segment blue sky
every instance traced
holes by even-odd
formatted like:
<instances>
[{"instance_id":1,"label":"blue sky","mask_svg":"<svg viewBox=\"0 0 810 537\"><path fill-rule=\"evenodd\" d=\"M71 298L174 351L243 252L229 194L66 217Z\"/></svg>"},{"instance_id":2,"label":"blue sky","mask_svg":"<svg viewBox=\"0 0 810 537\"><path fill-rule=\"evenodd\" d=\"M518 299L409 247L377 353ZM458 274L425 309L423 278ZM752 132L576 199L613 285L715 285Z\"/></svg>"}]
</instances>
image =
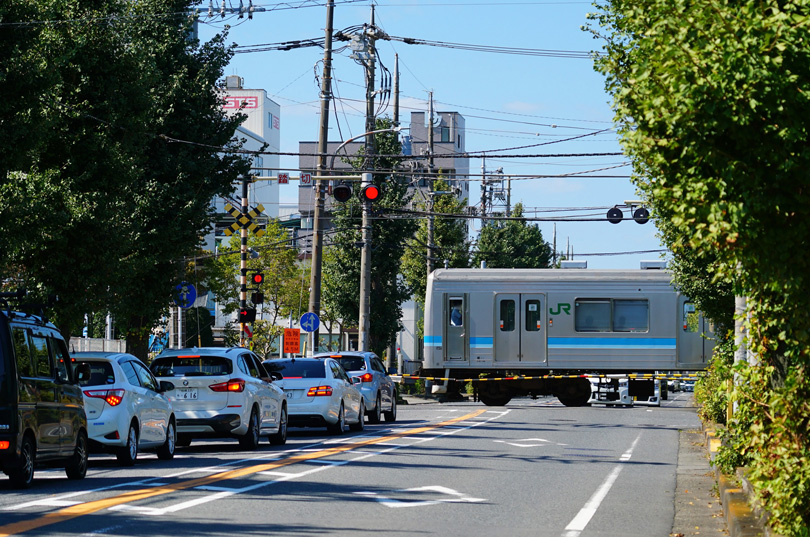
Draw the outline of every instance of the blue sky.
<instances>
[{"instance_id":1,"label":"blue sky","mask_svg":"<svg viewBox=\"0 0 810 537\"><path fill-rule=\"evenodd\" d=\"M507 54L381 41L377 45L383 64L393 71L395 54L399 55L402 123L407 125L411 111L427 111L428 91L432 90L438 111L457 111L466 117L466 150L471 152L544 144L520 149L511 153L536 155L622 152L612 128L613 115L602 76L594 71L591 59ZM595 10L590 2L562 1L379 0L376 4L376 24L391 36L496 47L585 52L601 49L601 43L581 27L587 23L586 14ZM533 178L512 180L512 202L522 202L528 216L551 217L569 216L604 217L607 207L639 198L629 180L630 167L625 156L487 158L487 171L502 167L505 174L542 175L611 175L619 178ZM321 47L237 54L225 72L243 77L247 88L263 88L281 107L281 152L297 152L298 142L318 140L319 103L313 68L324 57ZM254 0L254 5L266 8L251 19L227 15L224 19L203 17L198 28L203 41L230 25L228 41L243 46L323 37L327 11L323 0L276 3L272 0ZM659 253L599 255L662 249L652 222L643 226L628 220L615 225L605 221L556 223L558 251L572 244L575 259L587 259L589 268L638 268L641 259L658 259ZM338 114L330 113L330 141L346 139L364 132L363 69L348 57L348 51L335 56L333 63ZM369 22L371 1L336 0L334 28L338 30ZM281 203L297 202L297 185L281 186ZM469 206L479 202L481 182L472 177ZM552 242L553 223L539 222L545 240ZM296 157L282 157L281 166L297 169ZM470 173L481 173L481 158L470 160ZM238 0L225 0L228 7L238 7ZM567 139L598 131L604 132L572 140Z\"/></svg>"}]
</instances>

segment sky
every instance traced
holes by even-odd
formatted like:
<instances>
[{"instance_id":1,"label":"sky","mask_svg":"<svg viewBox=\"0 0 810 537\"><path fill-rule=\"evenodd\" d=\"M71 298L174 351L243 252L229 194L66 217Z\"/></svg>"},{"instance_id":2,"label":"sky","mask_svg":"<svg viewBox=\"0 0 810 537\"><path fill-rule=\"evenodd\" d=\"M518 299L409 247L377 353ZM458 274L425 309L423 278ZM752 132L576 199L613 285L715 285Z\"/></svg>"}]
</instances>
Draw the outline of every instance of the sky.
<instances>
[{"instance_id":1,"label":"sky","mask_svg":"<svg viewBox=\"0 0 810 537\"><path fill-rule=\"evenodd\" d=\"M610 98L604 88L604 77L593 69L593 61L584 53L601 50L602 42L582 29L594 7L589 1L381 0L375 2L375 24L390 36L445 43L553 51L572 51L580 54L525 55L411 44L395 40L376 42L381 62L393 73L396 54L399 58L401 122L408 125L411 111L427 111L428 93L432 90L436 111L458 111L466 120L466 151L473 152L520 148L512 151L499 151L496 155L530 155L520 158L486 157L487 172L502 168L504 173L525 176L549 175L558 177L512 179L512 203L522 202L525 216L545 218L596 218L600 221L556 222L557 251L565 252L570 244L575 260L587 260L589 268L617 269L638 268L641 260L659 259L662 247L652 220L644 226L630 220L611 225L605 218L608 208L639 197L629 178L632 168L624 155L588 156L597 153L622 153L614 127ZM224 74L241 76L246 88L263 89L281 108L281 152L298 152L298 141L317 141L319 125L319 91L314 74L322 72L323 48L310 47L291 50L237 53ZM200 18L199 36L204 42L229 26L226 42L247 46L323 37L326 24L325 0L302 0L279 3L273 0L254 0L254 6L266 8L249 19L231 15ZM363 68L351 59L348 50L333 57L335 106L330 113L330 142L343 140L364 133L365 96ZM370 22L371 0L335 0L334 27L336 31ZM297 204L297 183L280 186L281 204ZM469 206L480 202L481 176L471 178ZM546 220L537 222L546 241L553 241L555 224ZM297 157L281 157L281 166L296 175ZM470 173L481 173L482 158L471 158ZM225 0L226 7L239 8L239 0ZM472 224L474 235L480 228L479 220ZM380 115L393 115L391 106Z\"/></svg>"}]
</instances>

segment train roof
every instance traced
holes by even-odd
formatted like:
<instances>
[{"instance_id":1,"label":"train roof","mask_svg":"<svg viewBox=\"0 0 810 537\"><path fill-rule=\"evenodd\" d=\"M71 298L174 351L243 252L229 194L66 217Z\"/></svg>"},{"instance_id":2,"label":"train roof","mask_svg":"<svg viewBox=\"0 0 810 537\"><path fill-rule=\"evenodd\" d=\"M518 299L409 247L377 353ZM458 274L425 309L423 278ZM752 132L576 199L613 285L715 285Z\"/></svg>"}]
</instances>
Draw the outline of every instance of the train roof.
<instances>
[{"instance_id":1,"label":"train roof","mask_svg":"<svg viewBox=\"0 0 810 537\"><path fill-rule=\"evenodd\" d=\"M485 269L437 269L429 275L435 282L450 281L467 281L472 282L487 281L519 282L528 280L550 282L631 282L672 283L672 273L666 270L636 269L601 269L597 270L587 269Z\"/></svg>"}]
</instances>

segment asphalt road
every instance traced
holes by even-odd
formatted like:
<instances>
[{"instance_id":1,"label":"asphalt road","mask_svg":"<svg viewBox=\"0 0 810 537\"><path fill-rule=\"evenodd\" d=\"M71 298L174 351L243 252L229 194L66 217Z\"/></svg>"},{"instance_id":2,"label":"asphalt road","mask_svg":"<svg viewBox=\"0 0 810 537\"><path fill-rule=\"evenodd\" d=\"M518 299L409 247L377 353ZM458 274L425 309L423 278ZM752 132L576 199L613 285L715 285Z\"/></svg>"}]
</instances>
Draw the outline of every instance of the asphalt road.
<instances>
[{"instance_id":1,"label":"asphalt road","mask_svg":"<svg viewBox=\"0 0 810 537\"><path fill-rule=\"evenodd\" d=\"M658 407L615 408L600 406L567 409L553 398L517 399L505 407L488 407L472 402L400 406L397 423L366 426L366 432L329 436L321 429L291 429L287 446L277 448L264 441L257 452L242 451L235 440L199 441L179 450L173 461L160 461L151 453L143 453L133 468L120 468L113 456L94 455L85 481L67 481L62 470L37 471L35 485L27 491L12 490L7 479L0 478L0 535L212 536L243 535L321 536L431 535L454 536L555 536L559 537L620 536L669 536L676 519L676 479L681 431L700 427L687 394L680 393ZM687 516L681 523L694 524Z\"/></svg>"}]
</instances>

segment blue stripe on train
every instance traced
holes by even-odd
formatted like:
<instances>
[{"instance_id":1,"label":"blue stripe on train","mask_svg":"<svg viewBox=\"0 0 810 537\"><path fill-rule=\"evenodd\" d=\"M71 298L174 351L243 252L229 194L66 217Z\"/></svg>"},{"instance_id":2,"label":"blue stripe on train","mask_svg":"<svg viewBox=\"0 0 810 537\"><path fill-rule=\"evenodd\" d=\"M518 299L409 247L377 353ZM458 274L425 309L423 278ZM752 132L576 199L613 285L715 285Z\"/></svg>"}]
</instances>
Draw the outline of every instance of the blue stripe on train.
<instances>
[{"instance_id":1,"label":"blue stripe on train","mask_svg":"<svg viewBox=\"0 0 810 537\"><path fill-rule=\"evenodd\" d=\"M548 339L548 349L643 349L672 350L676 349L676 338L628 338L584 337L571 337L563 338L553 337Z\"/></svg>"}]
</instances>

